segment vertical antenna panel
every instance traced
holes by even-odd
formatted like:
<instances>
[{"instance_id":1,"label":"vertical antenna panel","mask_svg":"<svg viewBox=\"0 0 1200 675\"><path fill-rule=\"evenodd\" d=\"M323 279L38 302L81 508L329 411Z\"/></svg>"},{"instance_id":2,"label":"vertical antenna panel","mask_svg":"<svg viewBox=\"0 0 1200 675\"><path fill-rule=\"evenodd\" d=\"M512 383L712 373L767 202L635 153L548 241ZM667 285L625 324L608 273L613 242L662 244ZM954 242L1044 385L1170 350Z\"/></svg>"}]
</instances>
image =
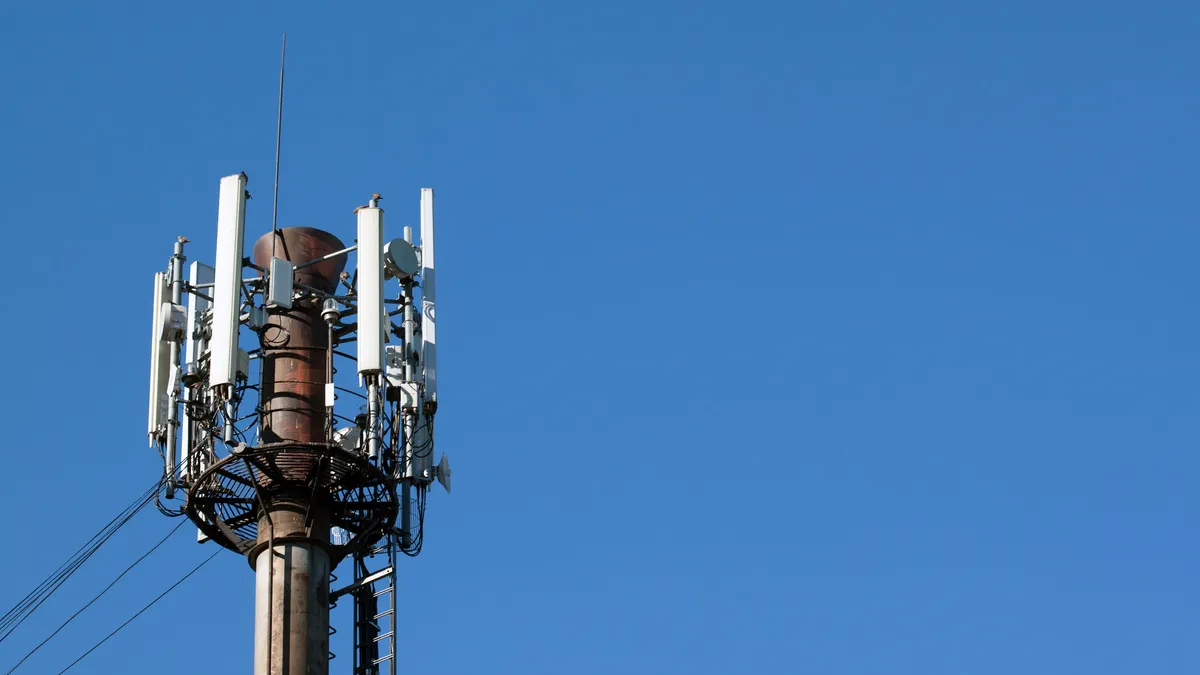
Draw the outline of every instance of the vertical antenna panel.
<instances>
[{"instance_id":1,"label":"vertical antenna panel","mask_svg":"<svg viewBox=\"0 0 1200 675\"><path fill-rule=\"evenodd\" d=\"M362 375L382 372L384 367L383 342L387 316L384 304L383 277L384 273L383 252L383 210L376 207L366 207L358 209L358 273L357 277L358 311L357 339L358 343L358 373Z\"/></svg>"},{"instance_id":2,"label":"vertical antenna panel","mask_svg":"<svg viewBox=\"0 0 1200 675\"><path fill-rule=\"evenodd\" d=\"M424 371L425 397L436 406L437 398L436 357L436 284L434 261L434 190L430 188L422 188L420 209L421 285L422 292L421 361Z\"/></svg>"},{"instance_id":3,"label":"vertical antenna panel","mask_svg":"<svg viewBox=\"0 0 1200 675\"><path fill-rule=\"evenodd\" d=\"M212 305L207 298L191 294L188 300L185 357L185 365L193 368L198 367L200 358L205 347L203 339L197 339L196 336L205 312ZM193 262L189 269L189 282L191 286L211 285L214 281L214 269L210 266L203 263ZM206 296L213 291L210 287L198 291Z\"/></svg>"},{"instance_id":4,"label":"vertical antenna panel","mask_svg":"<svg viewBox=\"0 0 1200 675\"><path fill-rule=\"evenodd\" d=\"M204 313L211 304L208 299L192 294L188 298L184 370L188 372L197 372L200 367L200 359L205 349L206 339L197 336L202 327ZM180 427L181 449L181 478L186 479L190 478L191 470L189 456L196 441L192 420L185 415ZM195 286L212 284L214 279L214 268L203 263L193 262L189 268L189 284ZM192 399L192 389L185 387L182 392L186 410L186 403ZM211 292L211 287L198 291L206 295Z\"/></svg>"},{"instance_id":5,"label":"vertical antenna panel","mask_svg":"<svg viewBox=\"0 0 1200 675\"><path fill-rule=\"evenodd\" d=\"M270 262L268 292L266 303L267 307L278 307L290 309L292 306L294 286L294 267L290 261L272 257Z\"/></svg>"},{"instance_id":6,"label":"vertical antenna panel","mask_svg":"<svg viewBox=\"0 0 1200 675\"><path fill-rule=\"evenodd\" d=\"M233 385L236 374L245 216L245 192L246 180L244 174L223 177L220 182L217 242L214 277L212 334L210 346L211 354L209 387Z\"/></svg>"},{"instance_id":7,"label":"vertical antenna panel","mask_svg":"<svg viewBox=\"0 0 1200 675\"><path fill-rule=\"evenodd\" d=\"M169 357L170 351L160 339L160 323L161 309L168 292L166 274L158 271L154 276L151 356L149 390L148 429L150 445L154 446L157 440L158 433L165 421L167 388L169 383L170 368Z\"/></svg>"}]
</instances>

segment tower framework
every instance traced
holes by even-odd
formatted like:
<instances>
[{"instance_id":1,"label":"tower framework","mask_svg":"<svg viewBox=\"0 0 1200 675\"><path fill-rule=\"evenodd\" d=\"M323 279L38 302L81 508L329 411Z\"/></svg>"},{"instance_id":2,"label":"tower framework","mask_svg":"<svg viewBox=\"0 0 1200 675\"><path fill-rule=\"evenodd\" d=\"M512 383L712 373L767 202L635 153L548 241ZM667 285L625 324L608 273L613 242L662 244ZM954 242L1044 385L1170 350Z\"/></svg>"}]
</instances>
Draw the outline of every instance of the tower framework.
<instances>
[{"instance_id":1,"label":"tower framework","mask_svg":"<svg viewBox=\"0 0 1200 675\"><path fill-rule=\"evenodd\" d=\"M184 238L180 238L166 271L155 275L155 305L151 375L150 438L163 455L168 497L184 498L178 513L196 522L199 538L246 556L256 575L255 675L323 675L329 672L330 607L343 595L355 598L355 675L395 672L398 627L395 586L397 554L416 555L422 548L425 494L435 479L449 489L449 463L433 463L433 422L437 409L432 190L422 190L420 245L406 227L404 237L385 241L378 193L357 214L357 244L348 247L332 233L310 228L274 229L254 243L252 261L242 257L247 178L243 173L221 179L216 265L193 264L184 280ZM353 581L331 591L334 567L352 557ZM356 364L359 388L338 380L336 363ZM351 254L358 259L353 275L344 271ZM379 612L379 598L388 594L389 609ZM346 416L347 400L358 405Z\"/></svg>"}]
</instances>

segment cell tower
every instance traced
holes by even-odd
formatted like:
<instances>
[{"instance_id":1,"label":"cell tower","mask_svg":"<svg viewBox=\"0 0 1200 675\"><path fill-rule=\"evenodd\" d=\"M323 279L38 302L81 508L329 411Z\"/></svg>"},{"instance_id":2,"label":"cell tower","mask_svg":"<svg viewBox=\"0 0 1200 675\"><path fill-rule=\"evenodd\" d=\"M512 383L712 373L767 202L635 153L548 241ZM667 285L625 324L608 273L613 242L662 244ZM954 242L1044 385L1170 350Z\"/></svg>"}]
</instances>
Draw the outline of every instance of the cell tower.
<instances>
[{"instance_id":1,"label":"cell tower","mask_svg":"<svg viewBox=\"0 0 1200 675\"><path fill-rule=\"evenodd\" d=\"M198 538L246 556L256 575L254 674L259 675L322 675L329 672L330 608L348 595L354 602L354 675L396 673L396 567L400 554L414 556L421 551L427 490L435 480L450 490L450 469L445 456L434 466L434 420L438 408L433 189L421 189L419 241L406 226L402 238L386 239L379 193L356 209L357 243L348 247L330 232L304 227L274 228L254 243L251 258L243 258L248 177L243 172L220 179L214 265L192 262L185 273L185 238L178 239L166 270L155 274L148 430L150 443L163 454L166 498L183 500L175 514L188 516L198 526ZM350 558L353 579L331 591L332 570ZM354 364L358 383L334 381L340 367ZM351 253L358 259L354 273L344 271Z\"/></svg>"}]
</instances>

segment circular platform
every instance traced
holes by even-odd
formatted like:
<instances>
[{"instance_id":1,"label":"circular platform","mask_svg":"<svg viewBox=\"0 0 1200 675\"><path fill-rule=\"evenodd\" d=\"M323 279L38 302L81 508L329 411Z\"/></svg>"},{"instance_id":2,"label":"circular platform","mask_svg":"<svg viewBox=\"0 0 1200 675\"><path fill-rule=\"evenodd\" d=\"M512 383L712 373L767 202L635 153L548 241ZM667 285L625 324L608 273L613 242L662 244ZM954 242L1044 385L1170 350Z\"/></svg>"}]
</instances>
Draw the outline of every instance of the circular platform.
<instances>
[{"instance_id":1,"label":"circular platform","mask_svg":"<svg viewBox=\"0 0 1200 675\"><path fill-rule=\"evenodd\" d=\"M220 460L201 474L188 491L187 514L208 537L221 546L245 554L256 545L261 505L282 498L330 504L330 527L340 528L345 533L329 546L331 557L337 560L361 547L373 545L394 525L399 506L394 487L382 471L361 456L331 445L283 442L255 447L248 446Z\"/></svg>"}]
</instances>

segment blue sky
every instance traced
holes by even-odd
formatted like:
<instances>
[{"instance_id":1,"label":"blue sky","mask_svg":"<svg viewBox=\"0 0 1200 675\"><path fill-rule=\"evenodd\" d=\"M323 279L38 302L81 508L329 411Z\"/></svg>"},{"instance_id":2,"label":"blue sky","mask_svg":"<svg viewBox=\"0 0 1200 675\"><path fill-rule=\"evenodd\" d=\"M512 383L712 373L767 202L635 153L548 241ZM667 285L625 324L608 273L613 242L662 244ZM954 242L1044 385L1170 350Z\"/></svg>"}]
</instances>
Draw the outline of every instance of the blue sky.
<instances>
[{"instance_id":1,"label":"blue sky","mask_svg":"<svg viewBox=\"0 0 1200 675\"><path fill-rule=\"evenodd\" d=\"M190 259L211 259L218 177L244 170L252 177L248 234L269 230L279 32L290 33L280 220L353 237L351 209L382 191L391 229L416 222L420 186L439 194L440 446L455 462L455 494L430 497L425 553L403 567L405 673L826 673L830 674L1194 673L1200 548L1195 541L1198 333L1194 299L1200 103L1193 64L1200 14L1191 3L890 3L514 2L197 4L6 2L0 12L0 214L11 273L0 350L7 418L3 608L7 609L149 483L161 466L144 441L149 283L180 233L192 239ZM203 673L251 666L252 574L244 559L224 554L72 672ZM181 534L17 672L55 672L208 554ZM0 649L6 668L175 523L143 513ZM332 672L349 673L349 648L335 643Z\"/></svg>"}]
</instances>

